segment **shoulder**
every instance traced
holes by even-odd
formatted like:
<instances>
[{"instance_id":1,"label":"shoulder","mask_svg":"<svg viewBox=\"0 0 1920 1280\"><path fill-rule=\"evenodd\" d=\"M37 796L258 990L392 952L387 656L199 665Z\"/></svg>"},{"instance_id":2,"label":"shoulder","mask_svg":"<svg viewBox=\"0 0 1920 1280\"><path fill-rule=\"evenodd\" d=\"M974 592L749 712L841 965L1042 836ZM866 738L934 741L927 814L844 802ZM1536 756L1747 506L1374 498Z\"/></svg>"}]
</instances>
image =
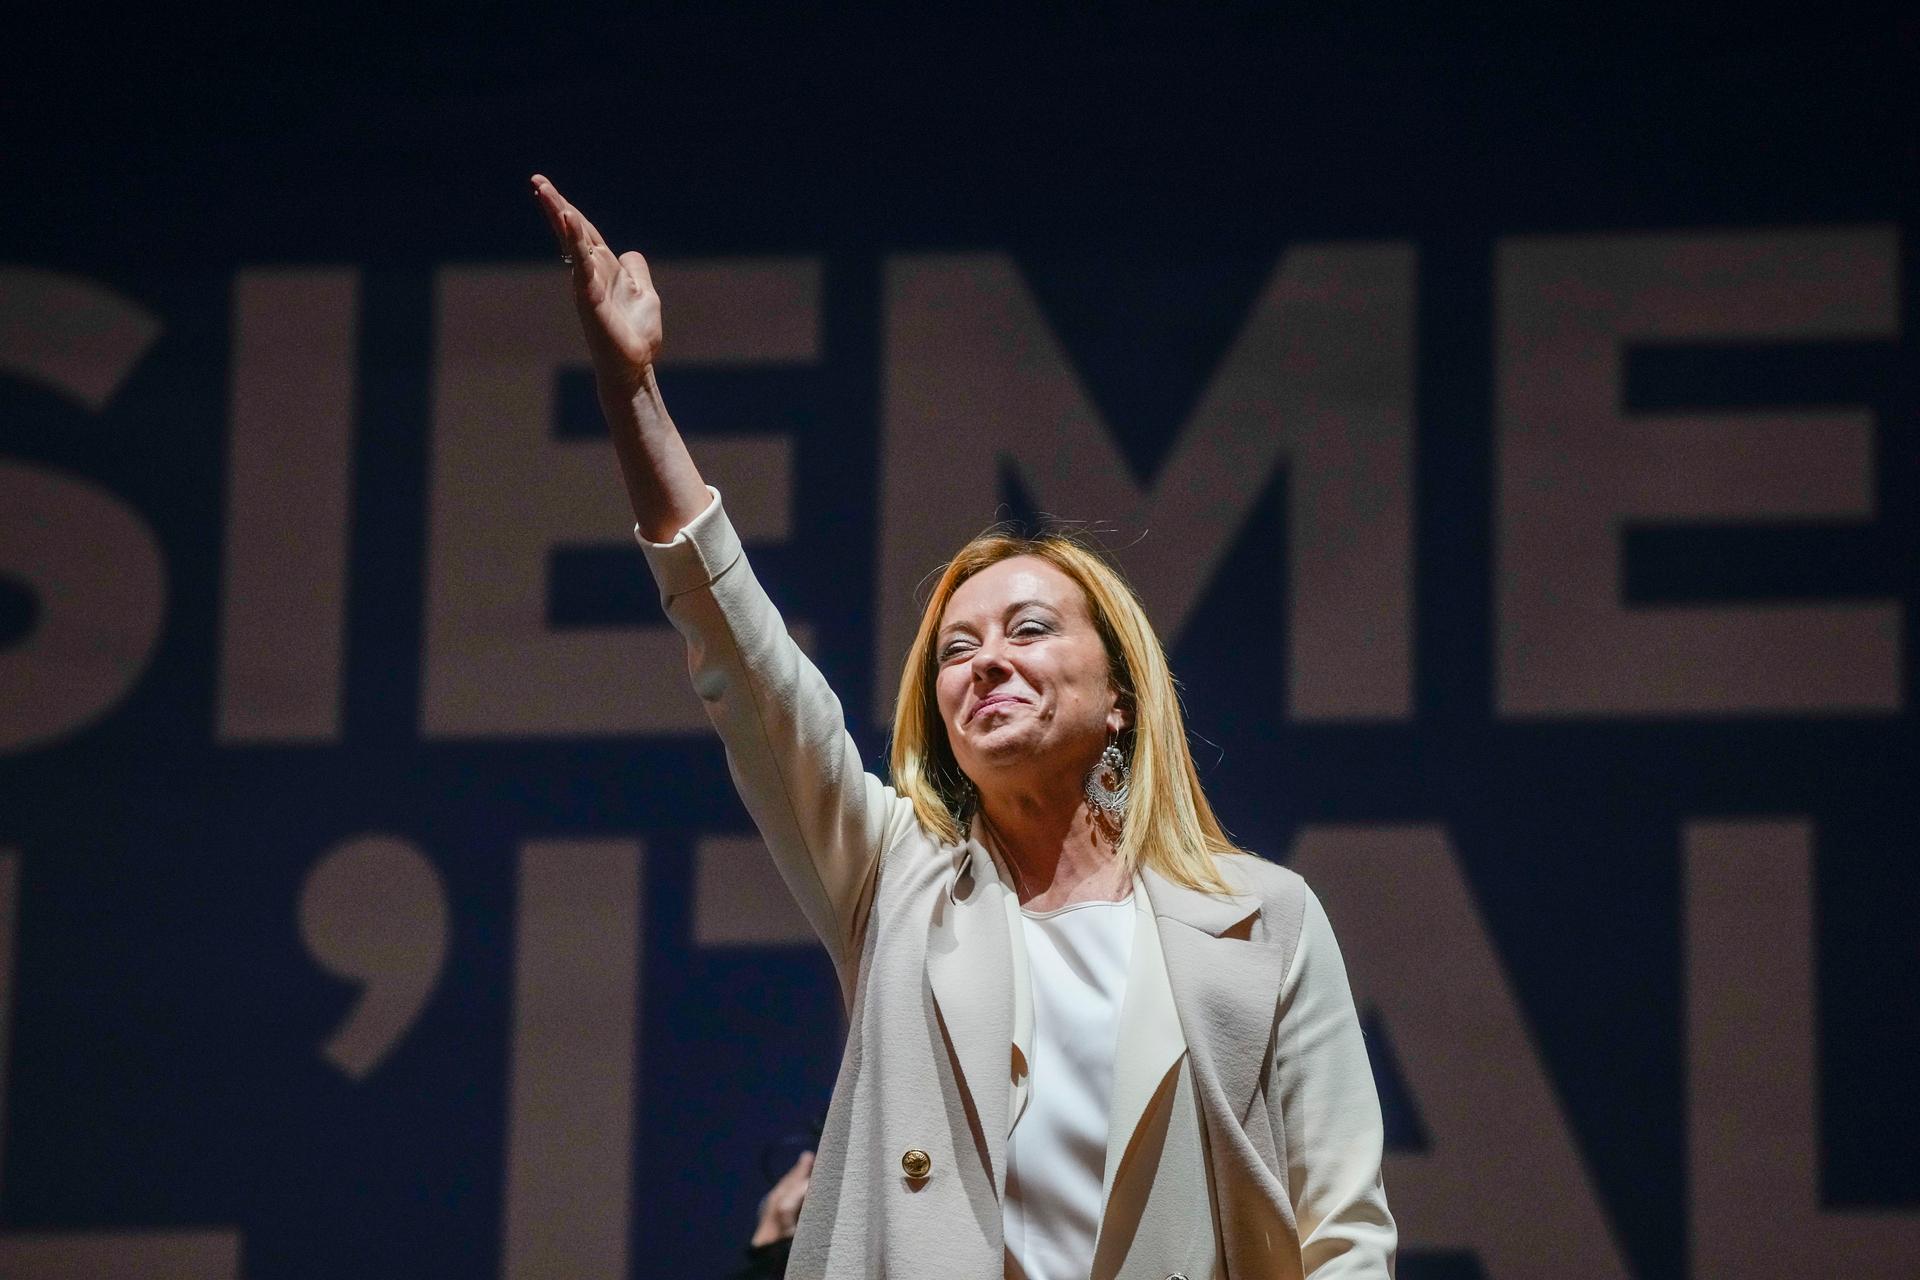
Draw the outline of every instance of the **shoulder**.
<instances>
[{"instance_id":1,"label":"shoulder","mask_svg":"<svg viewBox=\"0 0 1920 1280\"><path fill-rule=\"evenodd\" d=\"M1303 878L1291 869L1254 854L1216 854L1215 865L1222 877L1235 892L1260 897L1264 903L1302 902L1310 893Z\"/></svg>"},{"instance_id":2,"label":"shoulder","mask_svg":"<svg viewBox=\"0 0 1920 1280\"><path fill-rule=\"evenodd\" d=\"M1216 855L1215 864L1222 877L1238 895L1257 900L1260 920L1259 931L1268 943L1279 945L1289 957L1297 946L1314 898L1304 879L1296 871L1253 854Z\"/></svg>"}]
</instances>

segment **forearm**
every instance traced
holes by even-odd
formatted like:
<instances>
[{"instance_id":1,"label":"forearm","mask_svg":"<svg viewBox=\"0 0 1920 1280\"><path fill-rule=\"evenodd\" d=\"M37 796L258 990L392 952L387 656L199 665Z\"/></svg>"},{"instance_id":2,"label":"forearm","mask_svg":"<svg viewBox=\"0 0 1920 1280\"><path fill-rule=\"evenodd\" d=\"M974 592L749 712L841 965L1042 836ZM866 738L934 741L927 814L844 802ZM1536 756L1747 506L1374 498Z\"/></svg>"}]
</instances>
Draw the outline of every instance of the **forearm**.
<instances>
[{"instance_id":1,"label":"forearm","mask_svg":"<svg viewBox=\"0 0 1920 1280\"><path fill-rule=\"evenodd\" d=\"M609 385L606 378L599 380L599 399L610 431L630 503L642 536L652 542L667 543L708 505L709 493L692 457L666 409L652 366L643 370L638 386Z\"/></svg>"}]
</instances>

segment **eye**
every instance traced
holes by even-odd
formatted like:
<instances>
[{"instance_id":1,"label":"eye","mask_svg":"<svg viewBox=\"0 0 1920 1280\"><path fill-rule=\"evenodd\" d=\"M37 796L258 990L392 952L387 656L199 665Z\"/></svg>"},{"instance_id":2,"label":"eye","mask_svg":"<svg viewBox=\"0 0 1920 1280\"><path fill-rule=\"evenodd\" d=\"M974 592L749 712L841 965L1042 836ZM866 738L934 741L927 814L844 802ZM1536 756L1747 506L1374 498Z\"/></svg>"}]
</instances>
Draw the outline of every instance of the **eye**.
<instances>
[{"instance_id":1,"label":"eye","mask_svg":"<svg viewBox=\"0 0 1920 1280\"><path fill-rule=\"evenodd\" d=\"M1036 636L1050 633L1051 629L1045 622L1036 618L1027 618L1016 622L1009 634L1017 638Z\"/></svg>"},{"instance_id":2,"label":"eye","mask_svg":"<svg viewBox=\"0 0 1920 1280\"><path fill-rule=\"evenodd\" d=\"M947 641L937 652L937 659L943 663L961 655L970 647L971 642L965 638L957 637Z\"/></svg>"}]
</instances>

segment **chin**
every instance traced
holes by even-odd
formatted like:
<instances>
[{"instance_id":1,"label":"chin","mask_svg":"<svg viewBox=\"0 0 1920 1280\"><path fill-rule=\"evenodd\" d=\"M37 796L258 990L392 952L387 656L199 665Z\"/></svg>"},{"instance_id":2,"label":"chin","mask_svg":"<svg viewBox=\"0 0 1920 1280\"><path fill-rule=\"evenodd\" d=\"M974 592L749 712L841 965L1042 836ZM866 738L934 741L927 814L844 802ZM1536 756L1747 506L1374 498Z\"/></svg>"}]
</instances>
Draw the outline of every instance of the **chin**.
<instances>
[{"instance_id":1,"label":"chin","mask_svg":"<svg viewBox=\"0 0 1920 1280\"><path fill-rule=\"evenodd\" d=\"M1023 730L1025 726L1003 726L992 733L978 737L968 743L968 755L978 768L987 771L1003 770L1030 762L1043 752L1043 744L1033 732Z\"/></svg>"}]
</instances>

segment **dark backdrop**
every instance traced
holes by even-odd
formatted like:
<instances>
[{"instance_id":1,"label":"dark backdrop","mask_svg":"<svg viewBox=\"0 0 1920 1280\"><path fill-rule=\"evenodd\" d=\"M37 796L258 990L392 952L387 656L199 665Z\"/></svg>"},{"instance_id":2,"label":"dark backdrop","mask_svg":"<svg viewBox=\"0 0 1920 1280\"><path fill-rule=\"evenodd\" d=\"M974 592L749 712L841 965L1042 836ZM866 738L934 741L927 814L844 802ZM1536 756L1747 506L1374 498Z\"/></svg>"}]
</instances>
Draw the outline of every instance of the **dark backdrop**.
<instances>
[{"instance_id":1,"label":"dark backdrop","mask_svg":"<svg viewBox=\"0 0 1920 1280\"><path fill-rule=\"evenodd\" d=\"M1405 257L1404 408L1404 645L1399 706L1301 710L1289 564L1339 529L1295 521L1304 471L1280 465L1213 541L1172 645L1209 791L1239 839L1276 859L1326 838L1382 888L1326 892L1369 1014L1406 1244L1401 1275L1704 1274L1756 1220L1792 1226L1802 1262L1859 1253L1850 1274L1908 1274L1920 1204L1913 690L1920 449L1914 426L1915 39L1912 19L1741 12L1583 21L1367 7L1325 16L974 16L950 23L554 10L531 15L45 17L7 52L3 458L16 511L0 518L0 726L0 1272L201 1275L721 1274L733 1262L759 1196L824 1107L839 1051L833 975L763 894L718 746L695 732L575 723L565 698L540 730L429 712L434 552L449 505L519 511L510 449L449 500L451 273L557 268L524 181L546 171L621 245L718 270L703 334L724 326L751 263L786 264L805 304L792 351L710 358L662 382L690 434L757 431L787 512L755 558L839 690L875 766L884 755L882 621L888 486L931 483L970 448L964 429L921 465L898 461L922 382L899 334L919 312L1071 374L1112 453L1051 463L1149 491L1264 291L1302 246L1387 246ZM1626 519L1616 527L1623 610L1797 602L1875 610L1882 646L1818 642L1774 664L1773 703L1533 711L1500 696L1503 647L1524 668L1528 640L1505 629L1506 436L1513 246L1673 244L1676 277L1760 281L1723 338L1624 333L1616 402L1568 400L1588 416L1857 411L1864 511ZM233 610L258 609L312 543L333 603L295 595L339 633L256 642L267 692L326 667L319 728L235 713ZM638 557L557 534L543 586L551 631L658 623ZM982 432L992 483L948 494L960 529L1038 510L1103 521L1136 574L1146 510L1088 509ZM903 274L957 260L966 279L1010 263L1054 348L903 293ZM1798 974L1809 1032L1738 1049L1754 1024L1720 1017L1746 955L1769 998ZM1882 320L1771 320L1764 298L1806 273L1858 277ZM1438 832L1440 859L1405 885L1464 887L1448 912L1394 897L1393 856ZM595 438L580 371L556 369L549 434ZM1485 1208L1487 1169L1547 1202L1529 1232ZM480 320L463 368L513 361L521 337ZM1357 951L1384 930L1394 959L1440 966L1428 987ZM1701 491L1792 493L1764 463ZM1361 389L1323 430L1363 432L1379 390ZM1707 1142L1754 1157L1749 1176L1707 1177ZM1726 853L1719 915L1687 886ZM1476 1116L1525 1113L1468 1157ZM331 416L306 377L347 370ZM69 608L81 619L51 653L32 646ZM1458 951L1464 921L1481 931L1493 969ZM116 368L88 393L50 369ZM1714 1028L1733 1045L1719 1068L1698 1067ZM1723 1089L1760 1101L1705 1123ZM1745 856L1784 878L1744 893ZM1736 246L1744 268L1715 268L1710 243ZM608 705L662 686L596 686ZM1317 374L1276 356L1271 383ZM1682 446L1674 470L1723 466ZM1359 919L1384 894L1392 927Z\"/></svg>"}]
</instances>

